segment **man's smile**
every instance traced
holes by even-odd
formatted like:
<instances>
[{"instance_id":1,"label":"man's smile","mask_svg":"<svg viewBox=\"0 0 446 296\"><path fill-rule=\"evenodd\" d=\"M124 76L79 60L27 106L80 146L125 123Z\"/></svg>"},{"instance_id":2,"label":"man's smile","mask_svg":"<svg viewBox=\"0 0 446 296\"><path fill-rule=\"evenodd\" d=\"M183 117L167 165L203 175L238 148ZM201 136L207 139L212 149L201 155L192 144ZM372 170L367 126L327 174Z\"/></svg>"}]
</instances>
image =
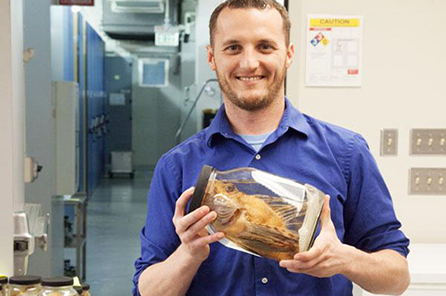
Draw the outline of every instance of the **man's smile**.
<instances>
[{"instance_id":1,"label":"man's smile","mask_svg":"<svg viewBox=\"0 0 446 296\"><path fill-rule=\"evenodd\" d=\"M279 12L272 9L259 10L253 9L246 9L235 10L229 9L222 12L225 17L220 19L218 31L215 35L214 44L207 47L208 59L211 69L215 71L223 94L224 103L245 111L255 111L265 109L274 103L283 105L284 89L284 83L286 71L292 60L294 49L287 41L284 33L283 21ZM244 2L246 0L235 0Z\"/></svg>"},{"instance_id":2,"label":"man's smile","mask_svg":"<svg viewBox=\"0 0 446 296\"><path fill-rule=\"evenodd\" d=\"M246 81L250 82L257 81L261 80L265 78L266 77L261 75L257 75L255 76L236 76L237 79L242 81Z\"/></svg>"}]
</instances>

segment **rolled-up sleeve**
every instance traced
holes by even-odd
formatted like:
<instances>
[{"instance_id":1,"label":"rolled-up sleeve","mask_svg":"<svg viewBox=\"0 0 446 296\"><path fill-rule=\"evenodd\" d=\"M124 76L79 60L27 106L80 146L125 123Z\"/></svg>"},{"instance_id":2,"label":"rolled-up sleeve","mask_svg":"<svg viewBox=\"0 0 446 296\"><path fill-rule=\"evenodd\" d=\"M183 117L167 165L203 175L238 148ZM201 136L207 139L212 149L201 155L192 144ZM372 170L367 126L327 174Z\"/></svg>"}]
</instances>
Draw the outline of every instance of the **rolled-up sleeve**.
<instances>
[{"instance_id":1,"label":"rolled-up sleeve","mask_svg":"<svg viewBox=\"0 0 446 296\"><path fill-rule=\"evenodd\" d=\"M139 295L138 286L139 278L142 272L148 267L159 262L163 261L173 253L179 245L180 241L176 233L172 220L174 214L176 201L181 193L180 185L181 181L176 169L164 155L160 160L156 166L150 187L148 197L147 215L145 225L140 232L141 250L141 256L136 260L135 265L136 272L133 278L134 287L133 292L134 296Z\"/></svg>"},{"instance_id":2,"label":"rolled-up sleeve","mask_svg":"<svg viewBox=\"0 0 446 296\"><path fill-rule=\"evenodd\" d=\"M349 162L347 163L348 179L348 195L344 210L344 221L346 228L346 232L344 238L344 242L367 252L372 252L387 249L392 249L406 257L409 252L409 240L400 229L401 224L396 217L390 193L384 181L382 176L365 140L360 135L356 135L352 140L351 150L349 152Z\"/></svg>"}]
</instances>

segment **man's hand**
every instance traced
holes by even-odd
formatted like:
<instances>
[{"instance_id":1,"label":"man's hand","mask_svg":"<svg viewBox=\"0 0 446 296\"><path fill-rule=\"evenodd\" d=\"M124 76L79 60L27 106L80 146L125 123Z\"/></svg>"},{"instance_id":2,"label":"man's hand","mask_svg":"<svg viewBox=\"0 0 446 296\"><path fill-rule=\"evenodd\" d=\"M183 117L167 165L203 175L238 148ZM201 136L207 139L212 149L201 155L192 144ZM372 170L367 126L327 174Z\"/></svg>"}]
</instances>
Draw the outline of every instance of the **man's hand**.
<instances>
[{"instance_id":1,"label":"man's hand","mask_svg":"<svg viewBox=\"0 0 446 296\"><path fill-rule=\"evenodd\" d=\"M182 193L176 203L174 216L172 220L181 242L180 246L165 260L150 266L144 270L139 279L138 288L141 295L157 295L168 296L172 295L177 296L186 294L192 280L203 261L209 256L210 250L209 244L215 242L224 237L223 233L208 234L205 227L217 217L216 213L210 210L208 206L203 206L190 213L185 215L186 206L194 191L194 188L190 188Z\"/></svg>"},{"instance_id":2,"label":"man's hand","mask_svg":"<svg viewBox=\"0 0 446 296\"><path fill-rule=\"evenodd\" d=\"M214 211L210 211L209 207L203 206L190 213L185 216L185 211L188 200L190 199L194 191L194 188L189 188L188 190L184 191L176 203L175 213L173 219L176 231L181 241L180 249L188 256L190 260L197 261L200 263L206 259L209 255L210 249L209 244L216 242L224 237L224 234L220 232L210 235L206 231L205 227L215 219L217 215Z\"/></svg>"},{"instance_id":3,"label":"man's hand","mask_svg":"<svg viewBox=\"0 0 446 296\"><path fill-rule=\"evenodd\" d=\"M330 277L336 274L343 273L348 263L349 259L345 251L346 246L341 243L337 236L334 225L331 219L331 212L329 204L330 197L327 194L321 216L321 231L313 246L309 251L296 254L293 260L284 260L280 261L280 266L286 268L291 272L298 273L304 273L316 277Z\"/></svg>"},{"instance_id":4,"label":"man's hand","mask_svg":"<svg viewBox=\"0 0 446 296\"><path fill-rule=\"evenodd\" d=\"M280 266L286 268L291 272L298 273L302 273L321 278L341 274L357 284L365 290L375 294L379 294L400 295L406 290L410 282L410 278L408 270L407 261L404 257L395 251L391 250L382 250L371 253L367 253L348 245L342 243L338 238L336 234L334 225L331 219L329 203L329 196L326 196L323 210L321 216L321 232L315 241L314 245L309 251L296 254L293 260L284 260L280 261Z\"/></svg>"}]
</instances>

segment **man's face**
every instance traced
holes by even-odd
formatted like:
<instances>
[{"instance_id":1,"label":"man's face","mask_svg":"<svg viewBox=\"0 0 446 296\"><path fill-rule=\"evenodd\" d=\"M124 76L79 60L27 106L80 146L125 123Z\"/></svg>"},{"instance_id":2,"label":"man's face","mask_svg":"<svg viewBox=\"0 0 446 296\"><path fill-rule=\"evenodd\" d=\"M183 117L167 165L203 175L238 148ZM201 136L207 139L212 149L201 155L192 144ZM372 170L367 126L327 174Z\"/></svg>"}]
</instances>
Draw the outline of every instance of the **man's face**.
<instances>
[{"instance_id":1,"label":"man's face","mask_svg":"<svg viewBox=\"0 0 446 296\"><path fill-rule=\"evenodd\" d=\"M255 9L231 9L225 8L218 18L213 47L208 46L208 61L212 70L216 71L220 86L226 103L230 102L241 109L251 111L258 110L268 107L277 99L283 99L284 91L284 81L287 68L291 65L294 52L294 45L287 46L283 27L283 21L279 12L274 9L259 10Z\"/></svg>"}]
</instances>

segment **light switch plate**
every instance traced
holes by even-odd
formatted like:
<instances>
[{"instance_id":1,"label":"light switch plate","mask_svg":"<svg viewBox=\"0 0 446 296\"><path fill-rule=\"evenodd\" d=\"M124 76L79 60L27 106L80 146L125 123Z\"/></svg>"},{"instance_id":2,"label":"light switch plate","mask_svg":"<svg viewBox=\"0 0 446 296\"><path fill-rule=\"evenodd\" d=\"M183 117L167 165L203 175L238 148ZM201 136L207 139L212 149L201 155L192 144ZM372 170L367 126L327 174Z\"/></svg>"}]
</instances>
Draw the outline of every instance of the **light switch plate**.
<instances>
[{"instance_id":1,"label":"light switch plate","mask_svg":"<svg viewBox=\"0 0 446 296\"><path fill-rule=\"evenodd\" d=\"M411 168L410 170L409 195L446 195L446 168Z\"/></svg>"},{"instance_id":2,"label":"light switch plate","mask_svg":"<svg viewBox=\"0 0 446 296\"><path fill-rule=\"evenodd\" d=\"M446 155L446 129L412 129L411 134L411 155Z\"/></svg>"},{"instance_id":3,"label":"light switch plate","mask_svg":"<svg viewBox=\"0 0 446 296\"><path fill-rule=\"evenodd\" d=\"M396 129L382 129L381 132L381 144L380 155L383 156L391 156L389 155L395 156L397 155L398 147L398 130Z\"/></svg>"}]
</instances>

